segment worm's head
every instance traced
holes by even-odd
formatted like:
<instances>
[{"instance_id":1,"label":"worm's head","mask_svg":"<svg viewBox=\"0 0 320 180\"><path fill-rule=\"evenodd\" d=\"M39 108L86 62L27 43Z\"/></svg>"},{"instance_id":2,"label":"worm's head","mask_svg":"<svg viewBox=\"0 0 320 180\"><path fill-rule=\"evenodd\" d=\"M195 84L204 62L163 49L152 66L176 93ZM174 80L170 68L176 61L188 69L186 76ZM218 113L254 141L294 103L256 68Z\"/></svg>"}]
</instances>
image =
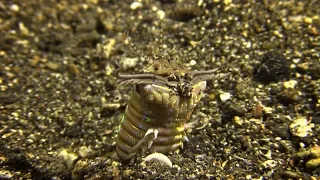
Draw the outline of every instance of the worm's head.
<instances>
[{"instance_id":1,"label":"worm's head","mask_svg":"<svg viewBox=\"0 0 320 180\"><path fill-rule=\"evenodd\" d=\"M189 71L183 66L183 65L179 63L177 59L171 56L167 55L162 55L158 56L154 56L152 62L143 69L143 73L150 73L165 77L169 79L174 79L174 77L183 76Z\"/></svg>"}]
</instances>

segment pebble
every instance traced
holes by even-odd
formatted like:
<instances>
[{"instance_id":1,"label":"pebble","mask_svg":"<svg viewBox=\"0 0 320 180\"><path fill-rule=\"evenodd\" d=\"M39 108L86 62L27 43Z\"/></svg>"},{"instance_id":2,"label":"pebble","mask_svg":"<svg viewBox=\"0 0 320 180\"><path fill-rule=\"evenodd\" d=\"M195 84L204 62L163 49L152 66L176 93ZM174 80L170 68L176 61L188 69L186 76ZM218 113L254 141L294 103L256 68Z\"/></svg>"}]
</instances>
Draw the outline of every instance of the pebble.
<instances>
[{"instance_id":1,"label":"pebble","mask_svg":"<svg viewBox=\"0 0 320 180\"><path fill-rule=\"evenodd\" d=\"M315 113L312 118L312 122L316 124L320 124L320 112L316 113Z\"/></svg>"},{"instance_id":2,"label":"pebble","mask_svg":"<svg viewBox=\"0 0 320 180\"><path fill-rule=\"evenodd\" d=\"M10 7L11 10L15 12L18 12L20 9L18 5L14 4L13 3Z\"/></svg>"},{"instance_id":3,"label":"pebble","mask_svg":"<svg viewBox=\"0 0 320 180\"><path fill-rule=\"evenodd\" d=\"M234 122L239 125L241 126L243 123L245 121L238 116L234 116Z\"/></svg>"},{"instance_id":4,"label":"pebble","mask_svg":"<svg viewBox=\"0 0 320 180\"><path fill-rule=\"evenodd\" d=\"M82 157L88 157L92 155L93 151L91 147L83 146L78 150L78 152L79 156Z\"/></svg>"},{"instance_id":5,"label":"pebble","mask_svg":"<svg viewBox=\"0 0 320 180\"><path fill-rule=\"evenodd\" d=\"M192 66L196 65L196 61L195 60L191 60L190 63L191 67Z\"/></svg>"},{"instance_id":6,"label":"pebble","mask_svg":"<svg viewBox=\"0 0 320 180\"><path fill-rule=\"evenodd\" d=\"M79 76L80 75L80 71L79 68L74 64L72 63L68 65L68 69L70 73L76 76Z\"/></svg>"},{"instance_id":7,"label":"pebble","mask_svg":"<svg viewBox=\"0 0 320 180\"><path fill-rule=\"evenodd\" d=\"M0 170L0 179L6 180L7 179L8 180L13 178L13 176L11 172L4 170Z\"/></svg>"},{"instance_id":8,"label":"pebble","mask_svg":"<svg viewBox=\"0 0 320 180\"><path fill-rule=\"evenodd\" d=\"M21 22L17 25L19 25L19 28L22 34L28 36L30 32L29 31L27 27Z\"/></svg>"},{"instance_id":9,"label":"pebble","mask_svg":"<svg viewBox=\"0 0 320 180\"><path fill-rule=\"evenodd\" d=\"M291 135L290 134L289 128L288 125L279 125L279 126L272 128L273 133L277 136L281 137L283 139L289 139Z\"/></svg>"},{"instance_id":10,"label":"pebble","mask_svg":"<svg viewBox=\"0 0 320 180\"><path fill-rule=\"evenodd\" d=\"M63 150L57 155L62 158L67 166L68 169L71 170L72 170L75 164L77 159L78 159L78 156L74 153L71 152L71 153L66 150Z\"/></svg>"},{"instance_id":11,"label":"pebble","mask_svg":"<svg viewBox=\"0 0 320 180\"><path fill-rule=\"evenodd\" d=\"M109 110L114 111L120 108L121 104L117 103L106 103L105 105L104 103L101 110L104 111L108 110L107 111Z\"/></svg>"},{"instance_id":12,"label":"pebble","mask_svg":"<svg viewBox=\"0 0 320 180\"><path fill-rule=\"evenodd\" d=\"M123 175L125 178L129 178L131 176L133 176L131 175L135 172L131 169L127 169L123 171Z\"/></svg>"},{"instance_id":13,"label":"pebble","mask_svg":"<svg viewBox=\"0 0 320 180\"><path fill-rule=\"evenodd\" d=\"M88 160L84 160L80 159L81 160L77 161L72 170L72 179L84 179L82 178L83 176L83 172L85 168L86 170L86 166L87 167L89 163Z\"/></svg>"},{"instance_id":14,"label":"pebble","mask_svg":"<svg viewBox=\"0 0 320 180\"><path fill-rule=\"evenodd\" d=\"M163 19L165 16L165 12L161 10L159 10L158 12L157 10L157 14L159 18L159 19Z\"/></svg>"},{"instance_id":15,"label":"pebble","mask_svg":"<svg viewBox=\"0 0 320 180\"><path fill-rule=\"evenodd\" d=\"M34 67L36 67L40 61L41 60L39 56L38 55L34 55L36 56L33 56L32 60L30 61L30 65Z\"/></svg>"},{"instance_id":16,"label":"pebble","mask_svg":"<svg viewBox=\"0 0 320 180\"><path fill-rule=\"evenodd\" d=\"M134 2L130 5L130 9L135 10L142 7L142 3L140 2Z\"/></svg>"},{"instance_id":17,"label":"pebble","mask_svg":"<svg viewBox=\"0 0 320 180\"><path fill-rule=\"evenodd\" d=\"M290 125L290 130L293 135L299 137L306 137L310 135L312 135L312 129L314 126L314 124L313 123L309 123L307 119L304 117L300 117L302 118L295 119Z\"/></svg>"},{"instance_id":18,"label":"pebble","mask_svg":"<svg viewBox=\"0 0 320 180\"><path fill-rule=\"evenodd\" d=\"M262 105L258 103L252 112L253 117L256 118L261 118L263 115L263 106Z\"/></svg>"},{"instance_id":19,"label":"pebble","mask_svg":"<svg viewBox=\"0 0 320 180\"><path fill-rule=\"evenodd\" d=\"M313 157L319 158L320 156L320 146L315 146L311 148L310 149L310 155Z\"/></svg>"},{"instance_id":20,"label":"pebble","mask_svg":"<svg viewBox=\"0 0 320 180\"><path fill-rule=\"evenodd\" d=\"M254 74L254 78L258 81L265 84L268 84L272 82L276 82L281 81L289 77L290 75L290 64L286 57L282 54L278 52L274 51L272 51L265 53L261 58L260 63L259 65L255 67Z\"/></svg>"},{"instance_id":21,"label":"pebble","mask_svg":"<svg viewBox=\"0 0 320 180\"><path fill-rule=\"evenodd\" d=\"M124 59L123 60L122 62L124 70L128 70L127 69L135 67L137 65L139 58L128 58L128 57Z\"/></svg>"},{"instance_id":22,"label":"pebble","mask_svg":"<svg viewBox=\"0 0 320 180\"><path fill-rule=\"evenodd\" d=\"M232 0L225 0L222 2L226 5L230 5L232 2Z\"/></svg>"},{"instance_id":23,"label":"pebble","mask_svg":"<svg viewBox=\"0 0 320 180\"><path fill-rule=\"evenodd\" d=\"M277 96L281 101L282 103L286 104L290 104L298 102L301 100L301 92L295 89L284 89L284 90L278 93L277 92Z\"/></svg>"},{"instance_id":24,"label":"pebble","mask_svg":"<svg viewBox=\"0 0 320 180\"><path fill-rule=\"evenodd\" d=\"M295 80L288 80L290 81L286 81L283 83L284 87L284 88L288 89L292 89L296 86L298 82Z\"/></svg>"},{"instance_id":25,"label":"pebble","mask_svg":"<svg viewBox=\"0 0 320 180\"><path fill-rule=\"evenodd\" d=\"M312 18L308 17L304 17L304 19L303 19L305 23L310 24L312 24L313 20Z\"/></svg>"},{"instance_id":26,"label":"pebble","mask_svg":"<svg viewBox=\"0 0 320 180\"><path fill-rule=\"evenodd\" d=\"M298 173L290 171L284 171L283 174L284 177L298 179L301 177Z\"/></svg>"},{"instance_id":27,"label":"pebble","mask_svg":"<svg viewBox=\"0 0 320 180\"><path fill-rule=\"evenodd\" d=\"M48 62L46 65L46 67L50 69L51 70L58 70L60 67L61 66L57 63L52 62Z\"/></svg>"},{"instance_id":28,"label":"pebble","mask_svg":"<svg viewBox=\"0 0 320 180\"><path fill-rule=\"evenodd\" d=\"M225 101L231 98L231 94L229 93L223 93L219 95L221 96L220 97L221 101Z\"/></svg>"},{"instance_id":29,"label":"pebble","mask_svg":"<svg viewBox=\"0 0 320 180\"><path fill-rule=\"evenodd\" d=\"M272 169L277 166L278 163L274 160L267 160L262 163L264 167L268 168L272 168Z\"/></svg>"}]
</instances>

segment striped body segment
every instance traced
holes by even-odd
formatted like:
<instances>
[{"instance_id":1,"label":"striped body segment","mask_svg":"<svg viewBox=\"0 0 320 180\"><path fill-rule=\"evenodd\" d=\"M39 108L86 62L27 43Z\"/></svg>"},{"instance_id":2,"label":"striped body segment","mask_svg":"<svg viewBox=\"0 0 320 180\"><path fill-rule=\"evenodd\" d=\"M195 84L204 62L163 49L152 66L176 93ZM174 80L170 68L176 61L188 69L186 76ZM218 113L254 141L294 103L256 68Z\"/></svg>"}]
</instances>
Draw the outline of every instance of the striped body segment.
<instances>
[{"instance_id":1,"label":"striped body segment","mask_svg":"<svg viewBox=\"0 0 320 180\"><path fill-rule=\"evenodd\" d=\"M194 84L190 84L190 92L188 96L185 96L178 93L176 88L169 87L162 84L148 84L150 83L135 84L124 115L124 120L118 135L116 148L117 154L120 159L127 160L132 159L138 152L143 154L146 150L153 152L167 153L179 149L182 145L182 141L184 138L186 129L190 128L187 123L196 105L200 100L206 87L206 81L200 81ZM147 132L151 129L155 129L157 133L156 136L149 138Z\"/></svg>"}]
</instances>

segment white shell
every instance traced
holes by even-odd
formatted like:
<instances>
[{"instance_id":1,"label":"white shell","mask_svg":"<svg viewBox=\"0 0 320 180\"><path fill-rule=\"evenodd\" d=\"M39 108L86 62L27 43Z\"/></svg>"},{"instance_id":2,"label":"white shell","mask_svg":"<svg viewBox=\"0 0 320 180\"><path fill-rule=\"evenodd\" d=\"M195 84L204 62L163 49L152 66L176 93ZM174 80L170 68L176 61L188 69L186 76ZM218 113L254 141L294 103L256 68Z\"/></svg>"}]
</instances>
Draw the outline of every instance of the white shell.
<instances>
[{"instance_id":1,"label":"white shell","mask_svg":"<svg viewBox=\"0 0 320 180\"><path fill-rule=\"evenodd\" d=\"M144 161L157 160L169 166L170 167L172 167L173 166L171 161L168 157L161 153L155 153L151 154L144 158Z\"/></svg>"}]
</instances>

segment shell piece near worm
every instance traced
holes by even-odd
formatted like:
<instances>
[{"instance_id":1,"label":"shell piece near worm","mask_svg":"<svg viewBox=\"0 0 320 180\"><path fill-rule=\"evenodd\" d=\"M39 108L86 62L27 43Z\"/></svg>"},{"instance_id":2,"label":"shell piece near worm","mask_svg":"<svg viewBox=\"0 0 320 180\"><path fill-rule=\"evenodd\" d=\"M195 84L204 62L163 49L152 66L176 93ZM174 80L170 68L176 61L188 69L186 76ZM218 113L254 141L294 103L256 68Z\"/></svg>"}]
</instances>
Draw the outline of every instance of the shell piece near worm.
<instances>
[{"instance_id":1,"label":"shell piece near worm","mask_svg":"<svg viewBox=\"0 0 320 180\"><path fill-rule=\"evenodd\" d=\"M157 160L169 166L170 168L174 166L173 165L171 161L168 157L161 153L153 153L149 155L142 159L146 162L146 161Z\"/></svg>"}]
</instances>

